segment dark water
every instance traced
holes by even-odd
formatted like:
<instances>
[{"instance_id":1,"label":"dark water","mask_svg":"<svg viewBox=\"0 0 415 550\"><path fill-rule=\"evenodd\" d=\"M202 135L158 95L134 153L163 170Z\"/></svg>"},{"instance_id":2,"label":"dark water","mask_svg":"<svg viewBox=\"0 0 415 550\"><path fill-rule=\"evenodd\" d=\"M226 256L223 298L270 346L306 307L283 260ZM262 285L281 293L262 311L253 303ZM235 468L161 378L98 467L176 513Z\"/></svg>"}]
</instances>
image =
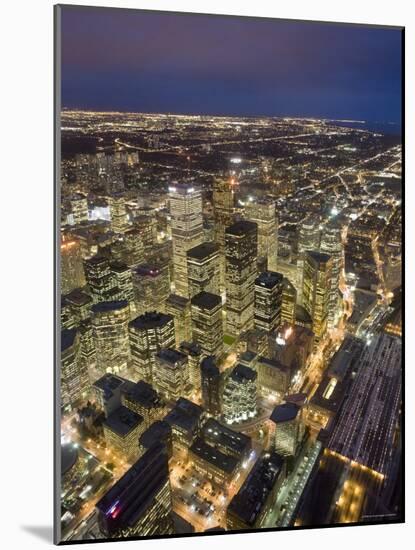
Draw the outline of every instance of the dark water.
<instances>
[{"instance_id":1,"label":"dark water","mask_svg":"<svg viewBox=\"0 0 415 550\"><path fill-rule=\"evenodd\" d=\"M352 121L348 122L344 121L332 121L332 124L339 126L359 129L366 130L372 132L381 133L386 135L393 136L401 137L402 130L400 123L378 122L369 122L369 121L361 123Z\"/></svg>"}]
</instances>

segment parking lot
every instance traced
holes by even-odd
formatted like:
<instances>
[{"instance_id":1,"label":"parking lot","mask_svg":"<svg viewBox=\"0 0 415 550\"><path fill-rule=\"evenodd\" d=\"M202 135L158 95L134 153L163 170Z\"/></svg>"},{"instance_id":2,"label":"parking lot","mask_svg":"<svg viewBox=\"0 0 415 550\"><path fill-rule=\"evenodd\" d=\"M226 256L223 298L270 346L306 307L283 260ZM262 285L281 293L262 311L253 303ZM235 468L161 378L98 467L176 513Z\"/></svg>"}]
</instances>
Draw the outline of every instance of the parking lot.
<instances>
[{"instance_id":1,"label":"parking lot","mask_svg":"<svg viewBox=\"0 0 415 550\"><path fill-rule=\"evenodd\" d=\"M209 481L204 479L195 471L193 467L186 462L182 461L174 461L172 464L172 471L171 478L173 494L173 504L175 509L182 517L188 521L199 531L219 525L224 526L226 517L225 513L228 500L226 489L217 487Z\"/></svg>"}]
</instances>

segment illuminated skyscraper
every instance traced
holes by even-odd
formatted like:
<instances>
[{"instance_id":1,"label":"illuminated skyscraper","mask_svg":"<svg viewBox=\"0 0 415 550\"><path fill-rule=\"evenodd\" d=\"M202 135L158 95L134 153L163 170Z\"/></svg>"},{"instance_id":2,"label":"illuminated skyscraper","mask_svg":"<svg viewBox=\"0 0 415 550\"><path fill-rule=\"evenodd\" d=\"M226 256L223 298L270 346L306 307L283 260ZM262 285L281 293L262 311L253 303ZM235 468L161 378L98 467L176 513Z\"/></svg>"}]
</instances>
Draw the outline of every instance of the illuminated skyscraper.
<instances>
[{"instance_id":1,"label":"illuminated skyscraper","mask_svg":"<svg viewBox=\"0 0 415 550\"><path fill-rule=\"evenodd\" d=\"M141 232L137 229L133 228L125 232L123 238L123 260L129 267L133 267L144 262L144 252L145 251L143 237Z\"/></svg>"},{"instance_id":2,"label":"illuminated skyscraper","mask_svg":"<svg viewBox=\"0 0 415 550\"><path fill-rule=\"evenodd\" d=\"M188 358L188 365L189 379L193 389L193 391L199 392L201 388L201 361L203 356L201 347L198 343L194 342L187 342L185 341L180 344L179 348L181 352L185 354Z\"/></svg>"},{"instance_id":3,"label":"illuminated skyscraper","mask_svg":"<svg viewBox=\"0 0 415 550\"><path fill-rule=\"evenodd\" d=\"M71 209L73 217L73 221L75 225L88 221L88 201L86 196L79 193L74 193L70 198Z\"/></svg>"},{"instance_id":4,"label":"illuminated skyscraper","mask_svg":"<svg viewBox=\"0 0 415 550\"><path fill-rule=\"evenodd\" d=\"M76 327L79 333L82 359L87 368L95 363L96 357L91 318L91 308L93 304L92 298L85 292L76 288L75 290L63 297L61 311L69 310L69 317L66 321L65 328L72 328Z\"/></svg>"},{"instance_id":5,"label":"illuminated skyscraper","mask_svg":"<svg viewBox=\"0 0 415 550\"><path fill-rule=\"evenodd\" d=\"M134 218L133 223L134 227L140 234L141 239L143 243L144 252L147 256L150 252L151 254L152 249L157 242L157 224L155 216L155 211L152 209L144 209L142 210L147 213L138 216Z\"/></svg>"},{"instance_id":6,"label":"illuminated skyscraper","mask_svg":"<svg viewBox=\"0 0 415 550\"><path fill-rule=\"evenodd\" d=\"M130 318L130 308L127 301L102 302L92 307L92 320L94 343L95 341L97 367L102 373L109 372L115 374L121 372L127 368L130 357L130 350L128 329L128 325Z\"/></svg>"},{"instance_id":7,"label":"illuminated skyscraper","mask_svg":"<svg viewBox=\"0 0 415 550\"><path fill-rule=\"evenodd\" d=\"M176 401L181 397L187 397L190 389L190 384L188 368L188 362L187 355L171 348L162 348L155 356L155 367L153 371L153 385L162 397L168 401Z\"/></svg>"},{"instance_id":8,"label":"illuminated skyscraper","mask_svg":"<svg viewBox=\"0 0 415 550\"><path fill-rule=\"evenodd\" d=\"M115 280L110 268L109 261L105 256L97 255L85 260L84 261L84 267L86 280L91 295L95 304L106 301L110 301L116 297Z\"/></svg>"},{"instance_id":9,"label":"illuminated skyscraper","mask_svg":"<svg viewBox=\"0 0 415 550\"><path fill-rule=\"evenodd\" d=\"M131 270L126 264L119 262L112 262L110 265L110 269L112 274L115 286L117 290L117 300L126 300L131 304L129 305L134 305L134 292L132 274Z\"/></svg>"},{"instance_id":10,"label":"illuminated skyscraper","mask_svg":"<svg viewBox=\"0 0 415 550\"><path fill-rule=\"evenodd\" d=\"M208 356L203 359L201 363L201 380L202 402L203 407L206 411L209 414L216 417L221 414L221 393L222 389L221 382L222 378L214 356Z\"/></svg>"},{"instance_id":11,"label":"illuminated skyscraper","mask_svg":"<svg viewBox=\"0 0 415 550\"><path fill-rule=\"evenodd\" d=\"M199 245L191 249L187 253L187 265L189 292L189 297L191 298L200 292L204 291L220 295L220 264L219 247L216 243L210 242L204 242Z\"/></svg>"},{"instance_id":12,"label":"illuminated skyscraper","mask_svg":"<svg viewBox=\"0 0 415 550\"><path fill-rule=\"evenodd\" d=\"M219 246L220 258L220 278L221 292L225 287L225 229L235 221L234 189L238 185L234 177L227 177L229 178L215 179L213 183L213 197L212 195L214 214L214 236L216 242Z\"/></svg>"},{"instance_id":13,"label":"illuminated skyscraper","mask_svg":"<svg viewBox=\"0 0 415 550\"><path fill-rule=\"evenodd\" d=\"M320 219L316 216L309 216L304 219L300 225L298 239L298 252L299 256L306 251L311 250L318 250L320 243Z\"/></svg>"},{"instance_id":14,"label":"illuminated skyscraper","mask_svg":"<svg viewBox=\"0 0 415 550\"><path fill-rule=\"evenodd\" d=\"M142 314L152 310L163 311L170 292L170 284L168 266L159 267L153 264L144 263L137 266L133 271L133 281L135 293L135 297L137 312Z\"/></svg>"},{"instance_id":15,"label":"illuminated skyscraper","mask_svg":"<svg viewBox=\"0 0 415 550\"><path fill-rule=\"evenodd\" d=\"M333 327L339 312L339 287L341 271L343 267L344 259L344 254L341 236L341 227L335 220L327 224L324 229L322 235L320 247L321 252L328 254L332 257L331 285L328 312L328 323L329 329Z\"/></svg>"},{"instance_id":16,"label":"illuminated skyscraper","mask_svg":"<svg viewBox=\"0 0 415 550\"><path fill-rule=\"evenodd\" d=\"M69 307L71 315L76 325L78 325L83 321L90 319L91 315L91 309L93 302L90 296L84 291L77 289L71 292L65 296L65 304Z\"/></svg>"},{"instance_id":17,"label":"illuminated skyscraper","mask_svg":"<svg viewBox=\"0 0 415 550\"><path fill-rule=\"evenodd\" d=\"M213 202L215 221L215 240L223 250L225 239L225 228L233 223L234 219L235 206L234 205L234 189L237 184L235 179L231 177L227 178L217 179L213 182Z\"/></svg>"},{"instance_id":18,"label":"illuminated skyscraper","mask_svg":"<svg viewBox=\"0 0 415 550\"><path fill-rule=\"evenodd\" d=\"M320 245L320 219L316 216L309 216L303 220L299 227L298 240L297 274L298 282L298 296L301 302L302 297L304 268L305 252L311 250L318 250Z\"/></svg>"},{"instance_id":19,"label":"illuminated skyscraper","mask_svg":"<svg viewBox=\"0 0 415 550\"><path fill-rule=\"evenodd\" d=\"M222 400L222 413L226 423L231 424L245 421L256 416L257 412L257 383L256 385L257 374L253 369L241 364L237 364L232 370L225 382Z\"/></svg>"},{"instance_id":20,"label":"illuminated skyscraper","mask_svg":"<svg viewBox=\"0 0 415 550\"><path fill-rule=\"evenodd\" d=\"M295 455L303 433L301 409L296 403L284 403L277 406L272 413L270 419L275 426L275 436L274 443L276 452L282 456L286 457Z\"/></svg>"},{"instance_id":21,"label":"illuminated skyscraper","mask_svg":"<svg viewBox=\"0 0 415 550\"><path fill-rule=\"evenodd\" d=\"M114 233L124 233L130 228L130 224L128 222L125 204L125 197L120 193L115 193L117 194L110 195L108 201L110 209L111 221L111 228Z\"/></svg>"},{"instance_id":22,"label":"illuminated skyscraper","mask_svg":"<svg viewBox=\"0 0 415 550\"><path fill-rule=\"evenodd\" d=\"M172 499L169 475L167 447L160 443L152 446L138 460L106 493L98 502L96 506L98 513L98 525L105 538L116 538L138 536L165 535L174 534L172 515Z\"/></svg>"},{"instance_id":23,"label":"illuminated skyscraper","mask_svg":"<svg viewBox=\"0 0 415 550\"><path fill-rule=\"evenodd\" d=\"M223 348L223 329L222 304L220 296L205 292L200 292L191 299L192 336L194 341L200 345L203 354L220 356Z\"/></svg>"},{"instance_id":24,"label":"illuminated skyscraper","mask_svg":"<svg viewBox=\"0 0 415 550\"><path fill-rule=\"evenodd\" d=\"M257 259L257 224L247 221L238 221L225 230L225 253L226 275L226 333L238 336L242 332L252 328L254 323L254 290L257 273L256 265Z\"/></svg>"},{"instance_id":25,"label":"illuminated skyscraper","mask_svg":"<svg viewBox=\"0 0 415 550\"><path fill-rule=\"evenodd\" d=\"M277 271L278 243L278 226L276 212L275 201L268 199L259 199L255 201L248 201L245 206L245 211L247 219L257 224L258 228L258 259L263 258L266 262L266 267L268 271Z\"/></svg>"},{"instance_id":26,"label":"illuminated skyscraper","mask_svg":"<svg viewBox=\"0 0 415 550\"><path fill-rule=\"evenodd\" d=\"M174 273L175 293L185 297L189 296L187 266L187 251L193 248L202 242L203 236L202 197L200 190L191 185L185 184L177 184L169 187L169 195L172 239L173 243L173 257Z\"/></svg>"},{"instance_id":27,"label":"illuminated skyscraper","mask_svg":"<svg viewBox=\"0 0 415 550\"><path fill-rule=\"evenodd\" d=\"M89 382L87 366L82 359L79 333L74 329L62 331L61 336L61 407L66 412L72 410L77 403L87 394L89 387Z\"/></svg>"},{"instance_id":28,"label":"illuminated skyscraper","mask_svg":"<svg viewBox=\"0 0 415 550\"><path fill-rule=\"evenodd\" d=\"M76 327L76 324L72 314L70 306L67 301L65 296L61 296L60 307L60 317L61 329L71 329Z\"/></svg>"},{"instance_id":29,"label":"illuminated skyscraper","mask_svg":"<svg viewBox=\"0 0 415 550\"><path fill-rule=\"evenodd\" d=\"M96 363L96 352L95 343L93 335L93 330L92 321L88 319L79 323L78 329L80 337L81 350L81 354L82 360L87 369Z\"/></svg>"},{"instance_id":30,"label":"illuminated skyscraper","mask_svg":"<svg viewBox=\"0 0 415 550\"><path fill-rule=\"evenodd\" d=\"M283 276L279 273L271 271L267 271L260 274L255 281L255 309L254 318L255 328L262 329L268 332L276 330L281 324L282 301L283 289Z\"/></svg>"},{"instance_id":31,"label":"illuminated skyscraper","mask_svg":"<svg viewBox=\"0 0 415 550\"><path fill-rule=\"evenodd\" d=\"M173 347L175 344L174 321L171 315L164 314L153 311L139 316L129 323L129 328L131 355L134 369L138 380L143 380L150 383L152 382L153 369L155 362L155 354L163 348Z\"/></svg>"},{"instance_id":32,"label":"illuminated skyscraper","mask_svg":"<svg viewBox=\"0 0 415 550\"><path fill-rule=\"evenodd\" d=\"M297 296L297 292L294 286L287 278L284 278L283 283L282 303L281 314L281 320L282 324L287 323L294 325L295 323L296 310Z\"/></svg>"},{"instance_id":33,"label":"illuminated skyscraper","mask_svg":"<svg viewBox=\"0 0 415 550\"><path fill-rule=\"evenodd\" d=\"M329 302L331 290L332 266L332 258L327 254L321 253L317 251L305 251L303 286L303 303L305 309L312 319L312 329L315 335L314 342L316 346L326 332L328 324L328 316Z\"/></svg>"},{"instance_id":34,"label":"illuminated skyscraper","mask_svg":"<svg viewBox=\"0 0 415 550\"><path fill-rule=\"evenodd\" d=\"M72 291L73 289L83 287L85 284L85 278L80 245L79 241L73 238L64 240L61 244L61 254L60 258L61 264L61 293L66 294Z\"/></svg>"},{"instance_id":35,"label":"illuminated skyscraper","mask_svg":"<svg viewBox=\"0 0 415 550\"><path fill-rule=\"evenodd\" d=\"M176 340L176 348L183 342L191 341L191 313L190 300L176 294L170 294L164 306L165 312L174 317L174 325Z\"/></svg>"}]
</instances>

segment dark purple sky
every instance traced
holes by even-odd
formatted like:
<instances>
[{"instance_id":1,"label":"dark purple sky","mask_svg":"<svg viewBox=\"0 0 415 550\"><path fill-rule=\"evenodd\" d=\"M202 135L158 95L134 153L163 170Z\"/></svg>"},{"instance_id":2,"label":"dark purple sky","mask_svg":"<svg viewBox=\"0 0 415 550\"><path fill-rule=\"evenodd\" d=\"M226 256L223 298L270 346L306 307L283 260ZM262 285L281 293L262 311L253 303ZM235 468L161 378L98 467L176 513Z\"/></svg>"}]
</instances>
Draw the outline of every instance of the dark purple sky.
<instances>
[{"instance_id":1,"label":"dark purple sky","mask_svg":"<svg viewBox=\"0 0 415 550\"><path fill-rule=\"evenodd\" d=\"M401 31L395 28L381 28L215 16L185 15L91 8L62 7L62 103L64 107L145 112L162 112L237 115L279 115L358 119L385 122L399 122L401 106Z\"/></svg>"}]
</instances>

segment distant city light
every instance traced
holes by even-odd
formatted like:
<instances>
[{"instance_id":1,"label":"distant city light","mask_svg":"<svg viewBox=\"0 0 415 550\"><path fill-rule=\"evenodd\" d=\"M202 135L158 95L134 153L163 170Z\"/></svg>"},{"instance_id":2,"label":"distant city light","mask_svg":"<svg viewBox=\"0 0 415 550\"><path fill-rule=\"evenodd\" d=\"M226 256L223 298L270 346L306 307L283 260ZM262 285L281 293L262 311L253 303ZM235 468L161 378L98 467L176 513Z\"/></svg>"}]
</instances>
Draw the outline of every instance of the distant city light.
<instances>
[{"instance_id":1,"label":"distant city light","mask_svg":"<svg viewBox=\"0 0 415 550\"><path fill-rule=\"evenodd\" d=\"M285 340L289 339L290 335L291 336L293 332L293 328L291 325L290 328L289 326L285 332L284 337Z\"/></svg>"},{"instance_id":2,"label":"distant city light","mask_svg":"<svg viewBox=\"0 0 415 550\"><path fill-rule=\"evenodd\" d=\"M107 206L97 206L88 211L88 219L91 221L99 220L110 221L111 217L110 212L110 208Z\"/></svg>"},{"instance_id":3,"label":"distant city light","mask_svg":"<svg viewBox=\"0 0 415 550\"><path fill-rule=\"evenodd\" d=\"M276 338L276 342L278 345L285 346L286 344L286 342L284 338L279 334Z\"/></svg>"}]
</instances>

